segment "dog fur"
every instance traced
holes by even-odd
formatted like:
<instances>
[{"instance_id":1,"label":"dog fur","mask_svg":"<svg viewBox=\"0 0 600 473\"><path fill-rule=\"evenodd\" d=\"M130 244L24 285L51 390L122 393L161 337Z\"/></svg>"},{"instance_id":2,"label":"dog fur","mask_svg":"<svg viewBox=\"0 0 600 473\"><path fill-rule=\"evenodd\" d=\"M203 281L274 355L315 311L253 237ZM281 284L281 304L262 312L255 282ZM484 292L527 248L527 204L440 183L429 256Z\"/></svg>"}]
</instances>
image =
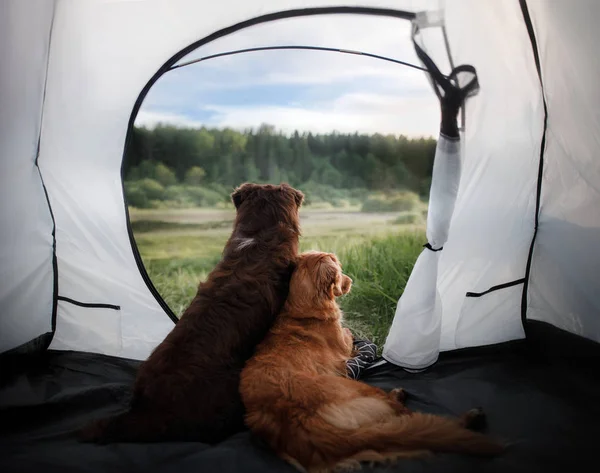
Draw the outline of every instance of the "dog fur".
<instances>
[{"instance_id":1,"label":"dog fur","mask_svg":"<svg viewBox=\"0 0 600 473\"><path fill-rule=\"evenodd\" d=\"M436 452L453 452L488 456L498 454L504 449L500 444L485 435L467 429L481 421L483 412L476 409L457 419L409 411L404 404L404 392L400 388L387 393L380 389L346 378L345 362L352 356L352 334L341 325L342 313L335 298L350 291L352 280L342 273L341 266L335 254L310 252L301 255L291 279L288 299L275 323L242 372L240 386L241 395L246 409L246 423L253 433L264 440L281 457L303 471L323 472L359 466L361 461L382 462L404 457L414 457Z\"/></svg>"},{"instance_id":2,"label":"dog fur","mask_svg":"<svg viewBox=\"0 0 600 473\"><path fill-rule=\"evenodd\" d=\"M233 231L224 249L222 259L199 287L195 297L179 321L165 339L140 366L134 386L132 402L127 412L91 423L80 432L80 440L102 443L115 442L142 442L188 440L216 443L244 428L244 412L239 393L239 376L245 362L268 331L287 297L290 277L297 257L300 232L298 212L304 197L301 192L287 185L259 185L246 183L235 190L231 197L237 210Z\"/></svg>"}]
</instances>

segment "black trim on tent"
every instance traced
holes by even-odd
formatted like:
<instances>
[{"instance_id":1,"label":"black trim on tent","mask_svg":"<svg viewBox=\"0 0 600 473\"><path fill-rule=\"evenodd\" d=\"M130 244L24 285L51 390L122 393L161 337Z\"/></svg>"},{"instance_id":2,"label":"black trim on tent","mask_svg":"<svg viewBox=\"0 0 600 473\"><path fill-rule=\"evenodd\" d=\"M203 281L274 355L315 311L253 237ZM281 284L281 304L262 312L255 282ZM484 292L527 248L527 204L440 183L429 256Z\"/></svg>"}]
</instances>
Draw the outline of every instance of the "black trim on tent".
<instances>
[{"instance_id":1,"label":"black trim on tent","mask_svg":"<svg viewBox=\"0 0 600 473\"><path fill-rule=\"evenodd\" d=\"M37 339L43 339L47 345L42 349L46 350L49 346L56 330L58 299L58 267L56 251L56 224L54 215L49 197L38 161L40 156L41 138L47 88L47 82L50 56L53 30L55 17L56 5L54 5L50 24L48 42L48 49L46 61L46 73L44 79L44 84L42 98L42 104L39 123L40 125L37 144L36 155L34 164L37 169L48 207L52 222L52 256L53 278L53 296L51 322L51 336L46 336L49 334L43 334Z\"/></svg>"},{"instance_id":2,"label":"black trim on tent","mask_svg":"<svg viewBox=\"0 0 600 473\"><path fill-rule=\"evenodd\" d=\"M357 55L385 61L413 68L421 71L428 72L426 68L411 63L388 57L362 51L337 48L296 45L282 45L280 46L275 46L257 47L228 51L221 53L214 54L202 57L172 66L168 70L173 70L177 69L212 59L246 53L253 52L269 51L288 50L305 50L314 51L335 52L343 54Z\"/></svg>"},{"instance_id":3,"label":"black trim on tent","mask_svg":"<svg viewBox=\"0 0 600 473\"><path fill-rule=\"evenodd\" d=\"M56 252L56 224L48 193L39 167L37 163L37 156L35 164L38 171L50 214L52 222L52 256L53 278L53 303L51 321L52 335L56 329L58 294L58 268ZM39 141L38 143L38 156L39 154Z\"/></svg>"},{"instance_id":4,"label":"black trim on tent","mask_svg":"<svg viewBox=\"0 0 600 473\"><path fill-rule=\"evenodd\" d=\"M58 296L58 300L82 307L87 308L102 308L115 310L119 310L122 308L118 305L109 304L103 303L86 303L82 302L66 297L62 296Z\"/></svg>"},{"instance_id":5,"label":"black trim on tent","mask_svg":"<svg viewBox=\"0 0 600 473\"><path fill-rule=\"evenodd\" d=\"M528 335L527 322L527 298L533 253L539 225L539 216L541 200L542 181L544 165L544 155L546 144L546 135L548 119L548 112L543 81L539 53L538 46L530 14L528 8L526 0L519 0L524 19L530 39L534 58L539 79L542 94L544 113L543 131L541 141L537 182L536 197L536 204L534 220L534 229L527 260L524 285L522 294L521 307L521 316L522 322L526 335Z\"/></svg>"},{"instance_id":6,"label":"black trim on tent","mask_svg":"<svg viewBox=\"0 0 600 473\"><path fill-rule=\"evenodd\" d=\"M268 14L256 17L219 30L191 44L174 55L162 65L146 84L138 96L131 113L128 125L123 153L121 172L121 179L127 229L134 257L141 275L156 300L173 322L177 323L178 318L161 296L152 282L146 270L139 252L132 229L128 207L125 195L124 172L125 153L132 139L135 120L143 101L151 88L162 75L181 59L197 48L220 38L252 26L282 19L331 14L348 14L392 17L407 20L412 20L416 17L416 13L391 9L363 7L323 7L317 8L295 9Z\"/></svg>"},{"instance_id":7,"label":"black trim on tent","mask_svg":"<svg viewBox=\"0 0 600 473\"><path fill-rule=\"evenodd\" d=\"M432 247L430 243L427 243L423 245L423 247L431 251L436 252L443 250L443 246L439 248L435 249Z\"/></svg>"},{"instance_id":8,"label":"black trim on tent","mask_svg":"<svg viewBox=\"0 0 600 473\"><path fill-rule=\"evenodd\" d=\"M479 293L473 292L467 292L465 297L480 297L495 291L515 286L521 284L525 282L525 277L520 279L505 283L494 286L485 291Z\"/></svg>"}]
</instances>

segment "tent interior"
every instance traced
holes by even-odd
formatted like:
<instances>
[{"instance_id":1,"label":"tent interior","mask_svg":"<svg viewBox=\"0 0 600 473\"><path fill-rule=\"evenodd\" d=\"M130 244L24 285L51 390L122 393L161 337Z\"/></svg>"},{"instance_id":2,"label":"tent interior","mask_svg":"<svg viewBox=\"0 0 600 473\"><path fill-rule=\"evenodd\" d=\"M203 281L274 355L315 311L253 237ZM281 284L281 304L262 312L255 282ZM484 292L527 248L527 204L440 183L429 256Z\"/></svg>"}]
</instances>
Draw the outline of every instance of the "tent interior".
<instances>
[{"instance_id":1,"label":"tent interior","mask_svg":"<svg viewBox=\"0 0 600 473\"><path fill-rule=\"evenodd\" d=\"M314 0L197 2L193 0L4 0L0 5L0 174L0 470L23 471L281 471L295 471L245 430L214 446L188 442L98 445L78 443L74 432L87 421L126 409L137 367L171 330L177 318L153 285L141 259L131 227L122 174L124 154L142 104L160 78L189 61L246 48L281 47L283 42L253 43L236 34L289 21L333 16L365 16L403 22L397 41L415 46L416 56L396 58L421 68L442 101L446 86L462 91L474 84L460 112L460 141L439 136L430 194L426 244L399 299L380 362L366 371L360 380L387 390L404 387L410 409L454 416L479 405L487 414L487 432L510 443L507 452L493 460L446 454L365 469L414 472L485 471L595 471L600 420L600 253L594 250L599 237L600 141L600 60L595 53L600 4L594 0L551 2L540 0L375 0L370 2ZM361 46L370 31L356 29L356 44L319 43L286 45L377 52Z\"/></svg>"}]
</instances>

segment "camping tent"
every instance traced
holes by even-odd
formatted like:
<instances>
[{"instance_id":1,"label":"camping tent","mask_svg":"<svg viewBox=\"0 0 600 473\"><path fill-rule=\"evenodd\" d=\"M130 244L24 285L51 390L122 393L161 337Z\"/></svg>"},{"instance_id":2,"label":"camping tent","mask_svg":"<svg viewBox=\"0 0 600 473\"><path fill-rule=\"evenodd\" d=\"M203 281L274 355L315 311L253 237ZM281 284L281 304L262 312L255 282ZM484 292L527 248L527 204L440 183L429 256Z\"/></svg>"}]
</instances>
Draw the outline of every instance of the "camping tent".
<instances>
[{"instance_id":1,"label":"camping tent","mask_svg":"<svg viewBox=\"0 0 600 473\"><path fill-rule=\"evenodd\" d=\"M13 447L8 466L54 465L61 471L81 458L115 462L123 454L147 467L158 463L125 448L108 459L89 446L79 448L62 434L82 422L85 411L112 409L130 382L136 360L143 360L174 325L173 314L152 285L141 262L129 224L121 176L124 148L140 106L149 89L172 65L199 46L252 25L294 17L339 14L391 16L415 24L415 41L447 75L452 65L474 65L481 90L464 105L464 129L460 146L442 149L455 165L436 158L428 227L428 241L402 297L383 354L390 363L369 380L386 387L396 380L421 393L422 406L453 412L468 402L489 403L506 435L530 436L530 457L548 466L566 465L551 446L576 448L576 440L564 440L561 424L570 423L569 434L583 444L597 409L582 413L549 378L557 373L548 364L530 365L517 355L514 341L546 348L545 352L592 357L600 340L600 253L594 248L600 239L599 182L600 92L596 84L600 62L595 52L600 3L594 1L493 0L399 1L268 0L204 2L185 0L2 0L0 7L0 161L2 181L0 188L0 350L3 367L34 353L37 366L6 379L0 397L4 422L0 432ZM556 413L544 432L514 428L501 414L511 409L534 424L550 409ZM243 458L249 468L264 468L270 462L243 443L236 451L243 457L216 452L231 469ZM461 349L498 346L513 347L490 368L484 355L455 362ZM582 410L598 391L587 377L584 392L577 392ZM396 368L429 369L421 379ZM422 379L432 380L444 392L423 388ZM574 388L580 363L568 373ZM26 409L37 409L40 415L22 418ZM517 405L535 399L538 407ZM42 447L28 445L34 437Z\"/></svg>"}]
</instances>

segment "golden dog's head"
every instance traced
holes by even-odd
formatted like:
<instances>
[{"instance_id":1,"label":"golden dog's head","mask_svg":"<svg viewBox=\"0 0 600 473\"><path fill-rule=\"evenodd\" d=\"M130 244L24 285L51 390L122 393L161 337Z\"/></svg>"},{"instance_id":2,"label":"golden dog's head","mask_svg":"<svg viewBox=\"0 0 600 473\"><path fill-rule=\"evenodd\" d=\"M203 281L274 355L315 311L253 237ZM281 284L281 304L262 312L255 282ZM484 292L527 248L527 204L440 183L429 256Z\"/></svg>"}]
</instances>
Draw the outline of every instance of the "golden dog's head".
<instances>
[{"instance_id":1,"label":"golden dog's head","mask_svg":"<svg viewBox=\"0 0 600 473\"><path fill-rule=\"evenodd\" d=\"M321 301L334 301L336 297L346 294L351 290L352 283L352 279L343 273L341 265L335 254L315 251L311 251L300 254L296 266L290 285L290 293L296 301L300 298L316 302Z\"/></svg>"}]
</instances>

